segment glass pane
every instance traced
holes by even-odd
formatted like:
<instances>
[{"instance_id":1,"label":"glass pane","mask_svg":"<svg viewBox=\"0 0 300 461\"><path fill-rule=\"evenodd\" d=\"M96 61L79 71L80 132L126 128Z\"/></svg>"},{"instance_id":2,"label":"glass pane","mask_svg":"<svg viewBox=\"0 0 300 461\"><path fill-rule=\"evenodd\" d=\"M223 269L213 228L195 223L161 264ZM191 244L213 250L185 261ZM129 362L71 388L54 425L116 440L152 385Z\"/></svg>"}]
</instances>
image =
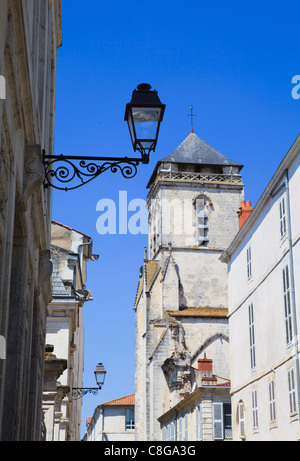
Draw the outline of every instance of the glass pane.
<instances>
[{"instance_id":1,"label":"glass pane","mask_svg":"<svg viewBox=\"0 0 300 461\"><path fill-rule=\"evenodd\" d=\"M135 136L134 131L134 127L133 125L131 113L129 113L128 120L128 124L131 138L132 142L134 142Z\"/></svg>"},{"instance_id":2,"label":"glass pane","mask_svg":"<svg viewBox=\"0 0 300 461\"><path fill-rule=\"evenodd\" d=\"M134 123L153 122L158 122L160 118L161 109L159 108L141 108L133 107L132 110L133 115Z\"/></svg>"},{"instance_id":3,"label":"glass pane","mask_svg":"<svg viewBox=\"0 0 300 461\"><path fill-rule=\"evenodd\" d=\"M136 138L139 140L155 140L157 134L158 122L160 118L161 109L157 108L152 109L146 108L133 108L132 110L136 133ZM146 147L150 147L151 143L149 146L143 146Z\"/></svg>"},{"instance_id":4,"label":"glass pane","mask_svg":"<svg viewBox=\"0 0 300 461\"><path fill-rule=\"evenodd\" d=\"M158 126L158 122L145 122L143 123L135 123L136 136L137 140L155 140Z\"/></svg>"}]
</instances>

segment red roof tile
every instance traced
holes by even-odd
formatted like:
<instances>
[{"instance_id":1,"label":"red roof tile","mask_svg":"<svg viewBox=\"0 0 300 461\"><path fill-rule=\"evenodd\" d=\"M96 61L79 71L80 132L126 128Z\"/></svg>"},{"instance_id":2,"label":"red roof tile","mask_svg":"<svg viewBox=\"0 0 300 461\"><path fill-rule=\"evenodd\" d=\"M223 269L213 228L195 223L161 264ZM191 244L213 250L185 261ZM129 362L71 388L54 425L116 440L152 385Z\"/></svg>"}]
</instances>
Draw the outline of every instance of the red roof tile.
<instances>
[{"instance_id":1,"label":"red roof tile","mask_svg":"<svg viewBox=\"0 0 300 461\"><path fill-rule=\"evenodd\" d=\"M134 405L135 403L135 394L132 394L121 398L115 399L101 404L100 406L121 406Z\"/></svg>"}]
</instances>

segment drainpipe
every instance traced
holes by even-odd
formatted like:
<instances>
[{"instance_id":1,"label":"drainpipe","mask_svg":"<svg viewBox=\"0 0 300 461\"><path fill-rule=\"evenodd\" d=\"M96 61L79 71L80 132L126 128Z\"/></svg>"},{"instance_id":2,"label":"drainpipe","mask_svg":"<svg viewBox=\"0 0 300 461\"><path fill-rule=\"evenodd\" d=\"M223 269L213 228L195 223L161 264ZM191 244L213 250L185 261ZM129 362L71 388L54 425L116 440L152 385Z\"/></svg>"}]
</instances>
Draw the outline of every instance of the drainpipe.
<instances>
[{"instance_id":1,"label":"drainpipe","mask_svg":"<svg viewBox=\"0 0 300 461\"><path fill-rule=\"evenodd\" d=\"M299 357L298 345L297 322L296 305L295 292L294 271L293 254L292 239L291 224L290 201L289 181L288 172L287 168L285 172L286 180L287 216L288 224L288 232L289 250L290 272L291 292L292 304L293 320L294 336L296 363L296 376L297 380L298 402L298 415L300 418L300 380Z\"/></svg>"}]
</instances>

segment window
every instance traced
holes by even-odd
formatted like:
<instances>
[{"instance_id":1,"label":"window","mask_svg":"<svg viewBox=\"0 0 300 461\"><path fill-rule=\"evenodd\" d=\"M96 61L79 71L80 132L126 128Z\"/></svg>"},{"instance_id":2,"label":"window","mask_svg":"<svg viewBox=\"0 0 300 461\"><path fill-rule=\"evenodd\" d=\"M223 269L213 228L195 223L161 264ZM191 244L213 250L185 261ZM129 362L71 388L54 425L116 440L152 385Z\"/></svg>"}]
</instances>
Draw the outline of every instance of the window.
<instances>
[{"instance_id":1,"label":"window","mask_svg":"<svg viewBox=\"0 0 300 461\"><path fill-rule=\"evenodd\" d=\"M238 407L238 414L239 432L240 438L245 438L245 409L244 404L243 402L239 402Z\"/></svg>"},{"instance_id":2,"label":"window","mask_svg":"<svg viewBox=\"0 0 300 461\"><path fill-rule=\"evenodd\" d=\"M231 403L215 402L213 404L213 436L214 440L221 440L228 439L232 437L232 428L231 407Z\"/></svg>"},{"instance_id":3,"label":"window","mask_svg":"<svg viewBox=\"0 0 300 461\"><path fill-rule=\"evenodd\" d=\"M275 397L275 385L274 380L273 380L269 382L269 397L270 415L270 421L273 422L276 420L276 416Z\"/></svg>"},{"instance_id":4,"label":"window","mask_svg":"<svg viewBox=\"0 0 300 461\"><path fill-rule=\"evenodd\" d=\"M126 430L135 429L135 420L134 409L132 408L133 409L127 408L125 412L126 421L125 426Z\"/></svg>"},{"instance_id":5,"label":"window","mask_svg":"<svg viewBox=\"0 0 300 461\"><path fill-rule=\"evenodd\" d=\"M224 427L224 435L225 439L231 439L232 437L232 416L231 403L224 403L223 405L223 409Z\"/></svg>"},{"instance_id":6,"label":"window","mask_svg":"<svg viewBox=\"0 0 300 461\"><path fill-rule=\"evenodd\" d=\"M171 422L170 427L170 441L175 441L175 422Z\"/></svg>"},{"instance_id":7,"label":"window","mask_svg":"<svg viewBox=\"0 0 300 461\"><path fill-rule=\"evenodd\" d=\"M221 403L213 403L213 436L214 440L223 440L223 430L224 432L223 425L223 404Z\"/></svg>"},{"instance_id":8,"label":"window","mask_svg":"<svg viewBox=\"0 0 300 461\"><path fill-rule=\"evenodd\" d=\"M288 385L289 395L290 415L296 414L295 413L297 412L296 399L295 377L294 369L295 368L290 368L288 371Z\"/></svg>"},{"instance_id":9,"label":"window","mask_svg":"<svg viewBox=\"0 0 300 461\"><path fill-rule=\"evenodd\" d=\"M202 440L202 409L201 404L196 407L196 440L198 441Z\"/></svg>"},{"instance_id":10,"label":"window","mask_svg":"<svg viewBox=\"0 0 300 461\"><path fill-rule=\"evenodd\" d=\"M258 412L257 395L257 390L253 390L252 393L252 406L253 424L253 429L258 428Z\"/></svg>"},{"instance_id":11,"label":"window","mask_svg":"<svg viewBox=\"0 0 300 461\"><path fill-rule=\"evenodd\" d=\"M250 280L252 276L252 261L251 248L250 245L247 249L247 279Z\"/></svg>"},{"instance_id":12,"label":"window","mask_svg":"<svg viewBox=\"0 0 300 461\"><path fill-rule=\"evenodd\" d=\"M185 416L185 435L184 440L187 441L188 441L188 413L186 413Z\"/></svg>"},{"instance_id":13,"label":"window","mask_svg":"<svg viewBox=\"0 0 300 461\"><path fill-rule=\"evenodd\" d=\"M207 246L208 240L208 204L206 198L202 197L196 200L196 217L197 237L199 246Z\"/></svg>"},{"instance_id":14,"label":"window","mask_svg":"<svg viewBox=\"0 0 300 461\"><path fill-rule=\"evenodd\" d=\"M182 430L183 420L181 416L179 419L179 440L182 441L182 435L183 437Z\"/></svg>"},{"instance_id":15,"label":"window","mask_svg":"<svg viewBox=\"0 0 300 461\"><path fill-rule=\"evenodd\" d=\"M254 322L254 313L253 304L252 302L249 306L249 326L250 346L250 352L251 370L255 369L256 365L256 361L255 344Z\"/></svg>"},{"instance_id":16,"label":"window","mask_svg":"<svg viewBox=\"0 0 300 461\"><path fill-rule=\"evenodd\" d=\"M291 309L290 292L289 273L289 269L287 264L283 270L283 285L284 307L285 318L286 336L286 341L287 345L290 345L292 341L293 336L292 325L292 313Z\"/></svg>"},{"instance_id":17,"label":"window","mask_svg":"<svg viewBox=\"0 0 300 461\"><path fill-rule=\"evenodd\" d=\"M280 233L282 239L285 236L286 232L286 212L285 201L285 197L282 197L279 203L280 221Z\"/></svg>"}]
</instances>

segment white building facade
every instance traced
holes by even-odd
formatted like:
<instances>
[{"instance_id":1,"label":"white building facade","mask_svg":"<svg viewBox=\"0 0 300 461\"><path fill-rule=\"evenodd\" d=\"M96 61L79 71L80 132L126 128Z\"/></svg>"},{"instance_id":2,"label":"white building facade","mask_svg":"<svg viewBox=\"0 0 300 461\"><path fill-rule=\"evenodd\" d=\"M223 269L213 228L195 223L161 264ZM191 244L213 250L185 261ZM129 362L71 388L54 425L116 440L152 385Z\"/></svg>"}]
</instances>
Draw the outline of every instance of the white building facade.
<instances>
[{"instance_id":1,"label":"white building facade","mask_svg":"<svg viewBox=\"0 0 300 461\"><path fill-rule=\"evenodd\" d=\"M300 186L300 135L298 137L281 163L252 212L229 247L220 258L228 264L231 387L233 419L233 440L265 441L288 440L299 440L299 352L298 339L300 308Z\"/></svg>"},{"instance_id":2,"label":"white building facade","mask_svg":"<svg viewBox=\"0 0 300 461\"><path fill-rule=\"evenodd\" d=\"M93 417L87 419L87 431L83 439L85 441L92 442L90 441L105 442L109 441L130 442L135 441L135 395L133 394L127 396L115 399L102 404L98 405L94 412Z\"/></svg>"}]
</instances>

